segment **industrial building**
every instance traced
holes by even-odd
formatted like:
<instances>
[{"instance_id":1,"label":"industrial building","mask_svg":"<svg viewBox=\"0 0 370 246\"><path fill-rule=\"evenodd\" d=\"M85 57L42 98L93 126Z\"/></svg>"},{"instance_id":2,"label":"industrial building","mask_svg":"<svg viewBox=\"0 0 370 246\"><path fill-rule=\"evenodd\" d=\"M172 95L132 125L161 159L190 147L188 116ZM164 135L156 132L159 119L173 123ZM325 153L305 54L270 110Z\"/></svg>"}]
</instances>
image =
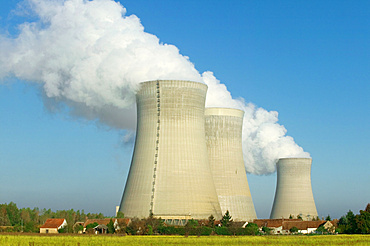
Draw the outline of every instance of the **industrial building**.
<instances>
[{"instance_id":1,"label":"industrial building","mask_svg":"<svg viewBox=\"0 0 370 246\"><path fill-rule=\"evenodd\" d=\"M209 165L205 136L205 101L207 89L206 84L188 81L159 80L141 83L137 96L137 131L133 157L127 181L121 203L120 210L127 217L136 217L140 218L147 217L151 214L157 217L168 220L204 219L212 215L217 219L221 219L221 212L211 171Z\"/></svg>"},{"instance_id":2,"label":"industrial building","mask_svg":"<svg viewBox=\"0 0 370 246\"><path fill-rule=\"evenodd\" d=\"M205 113L205 118L206 140L209 160L218 197L223 215L228 210L232 216L234 221L252 221L257 218L249 187L243 158L242 145L242 131L244 111L230 108L206 108Z\"/></svg>"},{"instance_id":3,"label":"industrial building","mask_svg":"<svg viewBox=\"0 0 370 246\"><path fill-rule=\"evenodd\" d=\"M137 109L137 124L135 145L129 173L119 209L128 218L145 218L151 215L164 219L167 224L184 225L188 219L207 219L211 214L218 220L228 210L233 217L234 221L252 221L257 218L247 179L242 152L242 129L244 112L238 109L222 108L205 108L207 85L202 83L178 80L155 80L141 83L136 95ZM306 220L318 217L312 193L311 182L311 158L286 158L278 160L277 167L277 185L274 203L271 214L272 219L288 218L292 215L299 215Z\"/></svg>"},{"instance_id":4,"label":"industrial building","mask_svg":"<svg viewBox=\"0 0 370 246\"><path fill-rule=\"evenodd\" d=\"M312 220L318 216L313 196L311 184L311 170L312 158L281 158L277 163L277 183L275 196L270 218L271 219L289 218L291 216L297 217L299 215L304 220Z\"/></svg>"}]
</instances>

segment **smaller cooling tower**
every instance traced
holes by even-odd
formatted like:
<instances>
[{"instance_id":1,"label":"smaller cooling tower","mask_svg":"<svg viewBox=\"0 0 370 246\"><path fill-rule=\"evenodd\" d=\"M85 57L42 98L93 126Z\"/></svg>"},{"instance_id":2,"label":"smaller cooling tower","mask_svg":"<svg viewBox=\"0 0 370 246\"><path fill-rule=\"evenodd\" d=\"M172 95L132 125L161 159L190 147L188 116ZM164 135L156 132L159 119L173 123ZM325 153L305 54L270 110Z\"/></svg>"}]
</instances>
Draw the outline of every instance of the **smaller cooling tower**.
<instances>
[{"instance_id":1,"label":"smaller cooling tower","mask_svg":"<svg viewBox=\"0 0 370 246\"><path fill-rule=\"evenodd\" d=\"M318 216L313 196L311 184L311 167L312 159L308 158L281 158L277 163L277 183L275 197L270 217L270 219L289 218L291 214L293 217L301 216L303 220L311 220Z\"/></svg>"},{"instance_id":2,"label":"smaller cooling tower","mask_svg":"<svg viewBox=\"0 0 370 246\"><path fill-rule=\"evenodd\" d=\"M206 108L205 113L205 120L206 140L210 165L212 172L221 209L223 214L228 210L234 221L251 221L256 218L256 214L251 195L248 183L243 159L242 146L242 129L244 112L242 110L227 108Z\"/></svg>"}]
</instances>

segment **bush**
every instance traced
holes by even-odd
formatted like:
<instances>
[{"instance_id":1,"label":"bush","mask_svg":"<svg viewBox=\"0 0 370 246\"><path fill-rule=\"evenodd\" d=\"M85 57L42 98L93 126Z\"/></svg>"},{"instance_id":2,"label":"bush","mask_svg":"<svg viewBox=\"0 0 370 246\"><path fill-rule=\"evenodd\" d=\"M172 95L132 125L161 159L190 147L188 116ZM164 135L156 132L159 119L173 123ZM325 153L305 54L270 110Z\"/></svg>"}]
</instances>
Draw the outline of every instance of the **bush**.
<instances>
[{"instance_id":1,"label":"bush","mask_svg":"<svg viewBox=\"0 0 370 246\"><path fill-rule=\"evenodd\" d=\"M245 226L246 234L244 235L256 235L260 234L259 231L258 225L254 223L248 223L246 227Z\"/></svg>"},{"instance_id":2,"label":"bush","mask_svg":"<svg viewBox=\"0 0 370 246\"><path fill-rule=\"evenodd\" d=\"M99 225L97 222L93 222L95 223L91 223L86 226L86 233L91 234L94 232L93 228Z\"/></svg>"},{"instance_id":3,"label":"bush","mask_svg":"<svg viewBox=\"0 0 370 246\"><path fill-rule=\"evenodd\" d=\"M66 233L67 231L65 227L58 229L58 233Z\"/></svg>"},{"instance_id":4,"label":"bush","mask_svg":"<svg viewBox=\"0 0 370 246\"><path fill-rule=\"evenodd\" d=\"M203 227L200 227L200 235L204 236L208 236L211 235L214 230L213 229L213 228L205 226L201 226Z\"/></svg>"},{"instance_id":5,"label":"bush","mask_svg":"<svg viewBox=\"0 0 370 246\"><path fill-rule=\"evenodd\" d=\"M226 227L215 227L215 233L218 235L231 235L231 234L228 228Z\"/></svg>"},{"instance_id":6,"label":"bush","mask_svg":"<svg viewBox=\"0 0 370 246\"><path fill-rule=\"evenodd\" d=\"M77 225L73 228L74 232L74 233L78 233L79 231L83 231L83 225L78 225L80 224Z\"/></svg>"},{"instance_id":7,"label":"bush","mask_svg":"<svg viewBox=\"0 0 370 246\"><path fill-rule=\"evenodd\" d=\"M267 227L263 226L262 229L262 230L266 235L270 235L271 233L271 229Z\"/></svg>"},{"instance_id":8,"label":"bush","mask_svg":"<svg viewBox=\"0 0 370 246\"><path fill-rule=\"evenodd\" d=\"M126 230L128 234L135 235L144 235L146 232L146 225L145 220L141 220L137 218L133 218L135 219L132 219L131 223L127 226Z\"/></svg>"},{"instance_id":9,"label":"bush","mask_svg":"<svg viewBox=\"0 0 370 246\"><path fill-rule=\"evenodd\" d=\"M327 228L326 230L322 224L321 226L320 226L316 229L316 233L319 234L327 234L328 233Z\"/></svg>"},{"instance_id":10,"label":"bush","mask_svg":"<svg viewBox=\"0 0 370 246\"><path fill-rule=\"evenodd\" d=\"M177 228L173 226L162 226L158 228L158 233L162 235L185 235L185 229L186 228L182 227Z\"/></svg>"},{"instance_id":11,"label":"bush","mask_svg":"<svg viewBox=\"0 0 370 246\"><path fill-rule=\"evenodd\" d=\"M297 233L298 232L298 228L296 227L292 227L292 228L288 230L292 233Z\"/></svg>"}]
</instances>

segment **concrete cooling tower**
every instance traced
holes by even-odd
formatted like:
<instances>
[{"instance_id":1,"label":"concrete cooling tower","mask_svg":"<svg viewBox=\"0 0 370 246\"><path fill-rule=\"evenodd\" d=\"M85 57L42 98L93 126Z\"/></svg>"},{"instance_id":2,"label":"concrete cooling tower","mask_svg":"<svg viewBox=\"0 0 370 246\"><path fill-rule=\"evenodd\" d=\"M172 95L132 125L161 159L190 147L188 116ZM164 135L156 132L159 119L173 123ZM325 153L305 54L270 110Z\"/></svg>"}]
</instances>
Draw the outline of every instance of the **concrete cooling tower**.
<instances>
[{"instance_id":1,"label":"concrete cooling tower","mask_svg":"<svg viewBox=\"0 0 370 246\"><path fill-rule=\"evenodd\" d=\"M205 139L204 113L205 109L205 99L207 88L206 84L188 81L158 80L141 83L136 97L137 101L137 131L133 157L128 177L120 207L120 211L124 213L126 217L136 217L140 218L147 217L152 213L156 217L160 217L165 220L174 219L206 219L212 214L216 219L221 219L221 212L209 164Z\"/></svg>"},{"instance_id":2,"label":"concrete cooling tower","mask_svg":"<svg viewBox=\"0 0 370 246\"><path fill-rule=\"evenodd\" d=\"M218 197L223 215L228 210L234 221L251 221L257 218L248 183L243 159L242 146L242 129L244 112L242 110L227 108L206 108L205 113L205 118L206 140L210 165L212 171Z\"/></svg>"},{"instance_id":3,"label":"concrete cooling tower","mask_svg":"<svg viewBox=\"0 0 370 246\"><path fill-rule=\"evenodd\" d=\"M281 158L277 163L277 183L275 197L270 217L270 219L289 218L291 214L293 217L301 216L303 220L311 220L318 216L313 196L311 184L311 167L312 159L308 158Z\"/></svg>"}]
</instances>

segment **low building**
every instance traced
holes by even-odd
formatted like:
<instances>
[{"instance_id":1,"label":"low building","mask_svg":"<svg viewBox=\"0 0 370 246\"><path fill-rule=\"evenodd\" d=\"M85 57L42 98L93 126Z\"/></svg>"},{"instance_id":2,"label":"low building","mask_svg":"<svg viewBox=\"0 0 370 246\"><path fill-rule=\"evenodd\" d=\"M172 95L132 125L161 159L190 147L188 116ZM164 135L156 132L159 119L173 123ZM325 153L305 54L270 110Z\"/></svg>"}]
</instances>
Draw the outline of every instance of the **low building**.
<instances>
[{"instance_id":1,"label":"low building","mask_svg":"<svg viewBox=\"0 0 370 246\"><path fill-rule=\"evenodd\" d=\"M307 234L316 232L316 231L319 226L323 226L327 232L331 233L335 233L335 226L329 221L320 220L316 221L303 221L300 219L257 219L252 222L257 224L260 230L264 227L270 228L270 234L291 234L290 230L294 227L298 228L298 233Z\"/></svg>"},{"instance_id":2,"label":"low building","mask_svg":"<svg viewBox=\"0 0 370 246\"><path fill-rule=\"evenodd\" d=\"M257 225L261 231L263 227L266 227L270 229L271 230L270 233L273 234L287 234L290 232L283 231L283 223L287 221L294 222L300 222L303 220L299 219L285 219L281 218L283 219L257 219L252 222L256 224L258 224Z\"/></svg>"},{"instance_id":3,"label":"low building","mask_svg":"<svg viewBox=\"0 0 370 246\"><path fill-rule=\"evenodd\" d=\"M336 230L337 224L335 222L331 221L327 221L323 224L322 225L326 230L329 233L334 234L335 232L335 228Z\"/></svg>"},{"instance_id":4,"label":"low building","mask_svg":"<svg viewBox=\"0 0 370 246\"><path fill-rule=\"evenodd\" d=\"M99 224L99 225L93 228L95 232L95 234L104 234L108 233L108 229L107 225L101 224Z\"/></svg>"},{"instance_id":5,"label":"low building","mask_svg":"<svg viewBox=\"0 0 370 246\"><path fill-rule=\"evenodd\" d=\"M40 233L60 233L57 231L68 225L65 219L55 218L49 218L51 219L47 219L45 223L40 228Z\"/></svg>"},{"instance_id":6,"label":"low building","mask_svg":"<svg viewBox=\"0 0 370 246\"><path fill-rule=\"evenodd\" d=\"M97 223L98 225L93 228L95 234L106 233L107 233L106 227L104 226L107 226L111 219L113 220L115 230L119 230L122 225L127 226L131 221L130 219L126 218L106 218L104 219L87 219L85 223L84 221L83 228L83 233L86 233L86 226L90 224Z\"/></svg>"},{"instance_id":7,"label":"low building","mask_svg":"<svg viewBox=\"0 0 370 246\"><path fill-rule=\"evenodd\" d=\"M314 233L320 225L325 225L326 223L326 221L320 220L316 221L285 221L283 224L283 228L281 228L287 232L289 232L291 228L295 227L298 229L298 233L299 233L305 234Z\"/></svg>"}]
</instances>

